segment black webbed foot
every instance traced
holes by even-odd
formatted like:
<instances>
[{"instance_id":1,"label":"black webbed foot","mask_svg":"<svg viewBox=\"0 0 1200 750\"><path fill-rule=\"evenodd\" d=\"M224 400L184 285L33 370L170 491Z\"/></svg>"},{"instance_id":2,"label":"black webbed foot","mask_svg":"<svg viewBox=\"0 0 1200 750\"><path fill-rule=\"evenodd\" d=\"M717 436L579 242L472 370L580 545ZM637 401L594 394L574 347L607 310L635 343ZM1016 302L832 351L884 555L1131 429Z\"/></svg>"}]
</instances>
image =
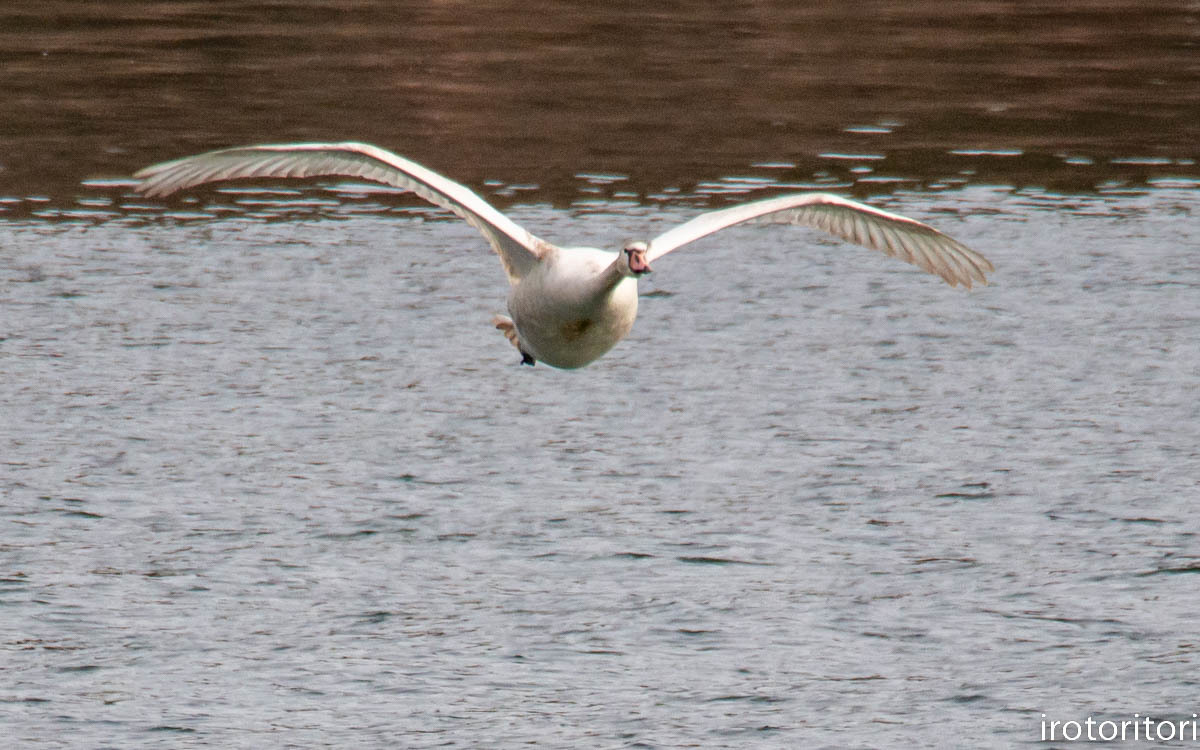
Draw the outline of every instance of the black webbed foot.
<instances>
[{"instance_id":1,"label":"black webbed foot","mask_svg":"<svg viewBox=\"0 0 1200 750\"><path fill-rule=\"evenodd\" d=\"M526 352L522 351L521 353L522 357L521 364L523 365L534 366L536 361L533 357Z\"/></svg>"}]
</instances>

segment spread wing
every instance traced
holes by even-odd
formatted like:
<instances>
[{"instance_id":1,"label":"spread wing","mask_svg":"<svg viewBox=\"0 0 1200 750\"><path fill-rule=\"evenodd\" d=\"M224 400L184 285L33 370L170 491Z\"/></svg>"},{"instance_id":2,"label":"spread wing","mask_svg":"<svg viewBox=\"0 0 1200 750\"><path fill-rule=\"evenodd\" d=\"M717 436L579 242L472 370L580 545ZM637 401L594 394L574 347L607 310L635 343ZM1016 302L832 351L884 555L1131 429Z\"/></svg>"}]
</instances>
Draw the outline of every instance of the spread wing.
<instances>
[{"instance_id":1,"label":"spread wing","mask_svg":"<svg viewBox=\"0 0 1200 750\"><path fill-rule=\"evenodd\" d=\"M705 213L658 236L649 242L647 258L650 262L686 244L725 228L752 220L774 223L796 224L823 230L844 240L877 250L915 265L925 271L939 276L953 286L960 284L970 288L973 283L987 284L986 273L994 271L994 267L985 257L924 223L831 194L819 193L804 193L751 202Z\"/></svg>"},{"instance_id":2,"label":"spread wing","mask_svg":"<svg viewBox=\"0 0 1200 750\"><path fill-rule=\"evenodd\" d=\"M454 213L479 230L498 254L511 281L517 282L546 254L554 250L554 246L536 237L509 219L468 188L391 152L368 144L348 142L344 143L304 143L248 146L219 150L154 165L141 170L133 176L142 181L135 189L149 197L165 196L200 184L242 178L301 178L325 176L341 176L365 179L409 190L430 203Z\"/></svg>"}]
</instances>

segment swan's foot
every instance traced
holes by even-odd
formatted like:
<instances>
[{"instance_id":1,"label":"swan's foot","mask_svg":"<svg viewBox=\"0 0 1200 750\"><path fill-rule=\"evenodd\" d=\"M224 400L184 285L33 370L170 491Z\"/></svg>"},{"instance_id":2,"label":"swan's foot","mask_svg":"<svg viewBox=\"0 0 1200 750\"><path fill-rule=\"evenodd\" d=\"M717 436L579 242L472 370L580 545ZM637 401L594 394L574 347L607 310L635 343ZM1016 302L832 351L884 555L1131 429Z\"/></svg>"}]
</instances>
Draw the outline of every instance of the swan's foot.
<instances>
[{"instance_id":1,"label":"swan's foot","mask_svg":"<svg viewBox=\"0 0 1200 750\"><path fill-rule=\"evenodd\" d=\"M505 336L522 355L521 365L535 366L536 360L521 348L515 325L509 317L501 315L495 315L492 320L493 325L499 330L503 332Z\"/></svg>"},{"instance_id":2,"label":"swan's foot","mask_svg":"<svg viewBox=\"0 0 1200 750\"><path fill-rule=\"evenodd\" d=\"M506 337L514 347L520 349L516 328L512 319L506 316L497 314L493 317L491 321L495 328L503 332Z\"/></svg>"}]
</instances>

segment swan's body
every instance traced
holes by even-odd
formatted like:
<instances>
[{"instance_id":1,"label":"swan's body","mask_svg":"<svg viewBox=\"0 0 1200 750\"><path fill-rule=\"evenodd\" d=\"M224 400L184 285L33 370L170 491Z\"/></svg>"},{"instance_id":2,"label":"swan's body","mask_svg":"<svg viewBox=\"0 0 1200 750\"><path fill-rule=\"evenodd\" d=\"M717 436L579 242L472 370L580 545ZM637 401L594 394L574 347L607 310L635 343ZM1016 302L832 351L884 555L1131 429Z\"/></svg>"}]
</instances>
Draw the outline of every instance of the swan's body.
<instances>
[{"instance_id":1,"label":"swan's body","mask_svg":"<svg viewBox=\"0 0 1200 750\"><path fill-rule=\"evenodd\" d=\"M137 189L150 197L167 195L196 185L238 178L345 176L367 179L407 189L466 220L483 234L500 257L511 284L507 306L512 319L499 316L493 321L519 349L526 364L539 360L559 368L580 368L603 355L630 332L638 309L637 277L649 272L651 262L683 245L724 228L750 220L808 225L907 261L956 285L986 284L985 273L994 270L988 259L923 223L830 194L818 193L793 194L704 213L648 242L631 242L618 253L594 248L561 248L528 233L465 187L386 150L360 143L308 143L253 146L220 150L147 167L134 175L142 180Z\"/></svg>"},{"instance_id":2,"label":"swan's body","mask_svg":"<svg viewBox=\"0 0 1200 750\"><path fill-rule=\"evenodd\" d=\"M630 332L637 314L638 294L636 277L621 271L618 254L593 248L562 248L536 267L521 281L510 289L508 309L517 332L517 345L522 354L560 368L579 368L599 358ZM503 326L503 319L497 319L496 323Z\"/></svg>"}]
</instances>

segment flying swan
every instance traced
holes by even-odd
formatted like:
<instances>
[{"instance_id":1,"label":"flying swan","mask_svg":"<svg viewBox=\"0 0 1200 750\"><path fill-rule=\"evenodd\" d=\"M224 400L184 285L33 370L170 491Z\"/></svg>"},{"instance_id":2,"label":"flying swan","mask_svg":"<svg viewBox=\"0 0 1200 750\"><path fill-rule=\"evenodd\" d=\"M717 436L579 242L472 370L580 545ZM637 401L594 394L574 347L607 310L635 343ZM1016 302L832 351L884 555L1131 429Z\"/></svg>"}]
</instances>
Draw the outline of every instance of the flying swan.
<instances>
[{"instance_id":1,"label":"flying swan","mask_svg":"<svg viewBox=\"0 0 1200 750\"><path fill-rule=\"evenodd\" d=\"M652 262L680 247L719 230L751 220L809 226L908 262L955 285L987 284L985 273L995 270L986 258L924 223L831 194L799 193L741 204L700 215L652 239L628 243L619 253L586 247L559 247L527 232L466 187L384 149L360 142L260 145L223 149L149 166L133 175L141 181L136 189L148 197L164 196L206 183L242 178L299 178L337 176L361 178L409 190L430 203L456 214L482 233L498 255L511 285L506 305L511 317L496 315L493 322L519 350L524 364L544 363L559 368L580 368L598 359L629 333L635 320L638 303L637 278L650 272Z\"/></svg>"}]
</instances>

